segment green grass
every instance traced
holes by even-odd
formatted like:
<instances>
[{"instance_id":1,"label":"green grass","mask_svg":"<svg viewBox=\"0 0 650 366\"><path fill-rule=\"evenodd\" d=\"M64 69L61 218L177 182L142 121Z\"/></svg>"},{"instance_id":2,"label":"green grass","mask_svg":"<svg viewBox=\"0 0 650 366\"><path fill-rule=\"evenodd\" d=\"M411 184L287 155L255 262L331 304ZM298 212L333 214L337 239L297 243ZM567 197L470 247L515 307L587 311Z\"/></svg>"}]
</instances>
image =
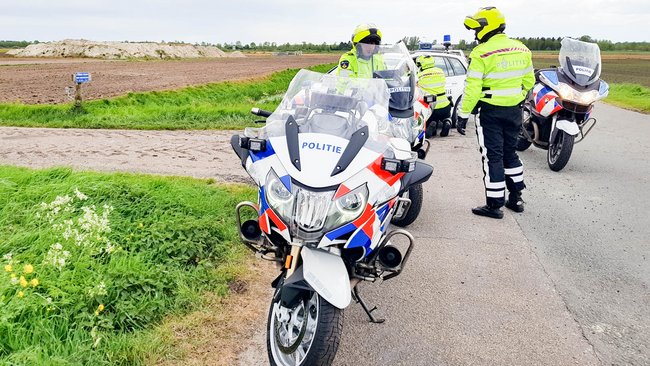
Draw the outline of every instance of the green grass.
<instances>
[{"instance_id":1,"label":"green grass","mask_svg":"<svg viewBox=\"0 0 650 366\"><path fill-rule=\"evenodd\" d=\"M217 83L171 91L158 91L142 93L131 93L125 96L109 99L84 102L85 112L73 112L70 105L44 105L0 104L0 125L9 126L40 127L133 129L240 129L254 124L256 117L249 113L252 106L273 110L279 103L291 80L298 70L291 69L275 73L270 76L249 81ZM320 65L310 69L323 73L334 65Z\"/></svg>"},{"instance_id":2,"label":"green grass","mask_svg":"<svg viewBox=\"0 0 650 366\"><path fill-rule=\"evenodd\" d=\"M138 365L158 359L168 351L167 337L154 327L167 315L185 313L202 305L202 294L209 292L226 295L228 283L236 277L245 256L245 248L238 243L233 211L237 201L254 198L253 189L240 185L215 185L209 180L121 174L79 173L63 168L40 170L0 166L0 365ZM70 198L69 202L64 201L56 196ZM56 260L65 258L64 266Z\"/></svg>"},{"instance_id":3,"label":"green grass","mask_svg":"<svg viewBox=\"0 0 650 366\"><path fill-rule=\"evenodd\" d=\"M623 108L635 110L646 114L650 113L650 88L635 84L611 84L609 95L605 100L606 102Z\"/></svg>"}]
</instances>

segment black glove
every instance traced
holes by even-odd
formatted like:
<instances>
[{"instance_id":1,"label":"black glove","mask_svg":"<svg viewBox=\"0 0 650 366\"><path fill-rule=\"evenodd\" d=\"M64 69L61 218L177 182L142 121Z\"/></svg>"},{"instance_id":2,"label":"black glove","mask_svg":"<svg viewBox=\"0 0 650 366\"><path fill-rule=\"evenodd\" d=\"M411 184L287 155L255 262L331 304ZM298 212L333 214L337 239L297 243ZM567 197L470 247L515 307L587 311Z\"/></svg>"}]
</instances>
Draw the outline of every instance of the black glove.
<instances>
[{"instance_id":1,"label":"black glove","mask_svg":"<svg viewBox=\"0 0 650 366\"><path fill-rule=\"evenodd\" d=\"M468 119L468 118L457 117L456 127L457 131L462 135L465 135L465 129L467 125Z\"/></svg>"}]
</instances>

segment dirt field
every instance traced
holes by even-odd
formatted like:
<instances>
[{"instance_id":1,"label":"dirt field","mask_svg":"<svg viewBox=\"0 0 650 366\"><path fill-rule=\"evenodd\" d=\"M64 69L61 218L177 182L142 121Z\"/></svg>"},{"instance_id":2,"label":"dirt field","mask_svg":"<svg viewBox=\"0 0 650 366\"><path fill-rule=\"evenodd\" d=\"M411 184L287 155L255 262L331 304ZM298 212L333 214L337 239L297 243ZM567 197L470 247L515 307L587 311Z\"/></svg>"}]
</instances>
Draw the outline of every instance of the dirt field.
<instances>
[{"instance_id":1,"label":"dirt field","mask_svg":"<svg viewBox=\"0 0 650 366\"><path fill-rule=\"evenodd\" d=\"M91 72L92 82L83 86L83 95L85 99L98 99L117 96L132 92L175 89L186 86L233 80L241 80L264 75L288 68L300 68L320 64L337 62L339 55L335 54L326 55L278 56L254 56L243 58L229 58L163 61L107 61L91 59L29 59L4 57L0 59L0 102L20 102L28 104L52 104L70 101L65 92L66 86L72 86L71 74L75 72Z\"/></svg>"}]
</instances>

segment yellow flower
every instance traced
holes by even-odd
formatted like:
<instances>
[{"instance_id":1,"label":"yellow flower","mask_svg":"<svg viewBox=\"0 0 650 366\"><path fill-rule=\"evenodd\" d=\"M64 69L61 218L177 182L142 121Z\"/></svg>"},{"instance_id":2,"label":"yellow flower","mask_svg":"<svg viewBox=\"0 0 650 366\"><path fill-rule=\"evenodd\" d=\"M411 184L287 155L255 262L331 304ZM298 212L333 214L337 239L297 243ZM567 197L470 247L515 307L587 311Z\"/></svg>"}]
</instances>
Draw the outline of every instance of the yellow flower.
<instances>
[{"instance_id":1,"label":"yellow flower","mask_svg":"<svg viewBox=\"0 0 650 366\"><path fill-rule=\"evenodd\" d=\"M143 228L144 224L143 226L143 223L139 223L138 227L141 228Z\"/></svg>"},{"instance_id":2,"label":"yellow flower","mask_svg":"<svg viewBox=\"0 0 650 366\"><path fill-rule=\"evenodd\" d=\"M24 296L24 292L23 291L19 291L18 293L18 297L21 298L25 297Z\"/></svg>"},{"instance_id":3,"label":"yellow flower","mask_svg":"<svg viewBox=\"0 0 650 366\"><path fill-rule=\"evenodd\" d=\"M34 269L32 265L30 264L26 264L23 269L24 273L29 274L33 273Z\"/></svg>"},{"instance_id":4,"label":"yellow flower","mask_svg":"<svg viewBox=\"0 0 650 366\"><path fill-rule=\"evenodd\" d=\"M33 286L31 287L35 287L38 286L39 282L39 280L35 278L31 280L30 283Z\"/></svg>"},{"instance_id":5,"label":"yellow flower","mask_svg":"<svg viewBox=\"0 0 650 366\"><path fill-rule=\"evenodd\" d=\"M103 304L100 304L98 307L98 312L102 312L104 309L105 308Z\"/></svg>"},{"instance_id":6,"label":"yellow flower","mask_svg":"<svg viewBox=\"0 0 650 366\"><path fill-rule=\"evenodd\" d=\"M19 280L20 285L23 287L27 287L28 285L28 283L24 276L21 276Z\"/></svg>"},{"instance_id":7,"label":"yellow flower","mask_svg":"<svg viewBox=\"0 0 650 366\"><path fill-rule=\"evenodd\" d=\"M9 264L4 266L4 270L7 272L12 272L13 270L13 269L12 265Z\"/></svg>"},{"instance_id":8,"label":"yellow flower","mask_svg":"<svg viewBox=\"0 0 650 366\"><path fill-rule=\"evenodd\" d=\"M98 316L99 314L99 312L97 311L95 311L95 316Z\"/></svg>"}]
</instances>

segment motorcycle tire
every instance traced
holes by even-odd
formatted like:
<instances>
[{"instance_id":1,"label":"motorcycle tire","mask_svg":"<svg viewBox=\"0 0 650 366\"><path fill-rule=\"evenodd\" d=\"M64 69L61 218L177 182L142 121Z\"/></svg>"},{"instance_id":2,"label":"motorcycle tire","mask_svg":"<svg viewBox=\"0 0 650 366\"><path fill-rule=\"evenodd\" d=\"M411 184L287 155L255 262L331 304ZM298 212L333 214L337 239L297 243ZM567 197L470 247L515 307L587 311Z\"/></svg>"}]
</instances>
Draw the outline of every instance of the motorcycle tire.
<instances>
[{"instance_id":1,"label":"motorcycle tire","mask_svg":"<svg viewBox=\"0 0 650 366\"><path fill-rule=\"evenodd\" d=\"M530 108L527 104L522 109L522 126L518 136L517 142L515 147L517 151L524 151L528 149L533 143L527 139L524 129L528 128L529 134L534 137L534 130L531 124L534 122L530 121L531 115Z\"/></svg>"},{"instance_id":2,"label":"motorcycle tire","mask_svg":"<svg viewBox=\"0 0 650 366\"><path fill-rule=\"evenodd\" d=\"M463 95L459 96L454 104L452 111L451 124L451 128L456 128L457 124L457 121L458 113L461 107L461 102L462 96Z\"/></svg>"},{"instance_id":3,"label":"motorcycle tire","mask_svg":"<svg viewBox=\"0 0 650 366\"><path fill-rule=\"evenodd\" d=\"M517 151L521 152L526 150L531 146L532 142L527 139L523 134L524 133L520 132L517 141L515 148Z\"/></svg>"},{"instance_id":4,"label":"motorcycle tire","mask_svg":"<svg viewBox=\"0 0 650 366\"><path fill-rule=\"evenodd\" d=\"M281 300L277 290L270 307L267 322L267 353L271 366L282 366L331 365L334 360L339 344L343 329L343 310L336 308L314 291L310 291L298 305L289 312L296 312L291 315L289 321L283 323L278 320L276 314L279 310ZM294 342L286 347L279 343L280 328L298 336ZM300 329L296 329L296 318L303 317ZM302 348L305 358L301 358L298 348ZM311 340L305 338L311 336Z\"/></svg>"},{"instance_id":5,"label":"motorcycle tire","mask_svg":"<svg viewBox=\"0 0 650 366\"><path fill-rule=\"evenodd\" d=\"M392 224L401 227L405 227L409 225L414 222L417 218L421 210L423 201L423 188L421 184L418 184L411 186L407 192L405 192L405 198L409 198L411 201L411 205L405 215L398 219L393 218L391 221Z\"/></svg>"},{"instance_id":6,"label":"motorcycle tire","mask_svg":"<svg viewBox=\"0 0 650 366\"><path fill-rule=\"evenodd\" d=\"M569 134L561 130L557 134L554 142L550 144L547 153L547 162L550 169L557 172L563 169L567 164L570 158L573 149L575 136Z\"/></svg>"}]
</instances>

